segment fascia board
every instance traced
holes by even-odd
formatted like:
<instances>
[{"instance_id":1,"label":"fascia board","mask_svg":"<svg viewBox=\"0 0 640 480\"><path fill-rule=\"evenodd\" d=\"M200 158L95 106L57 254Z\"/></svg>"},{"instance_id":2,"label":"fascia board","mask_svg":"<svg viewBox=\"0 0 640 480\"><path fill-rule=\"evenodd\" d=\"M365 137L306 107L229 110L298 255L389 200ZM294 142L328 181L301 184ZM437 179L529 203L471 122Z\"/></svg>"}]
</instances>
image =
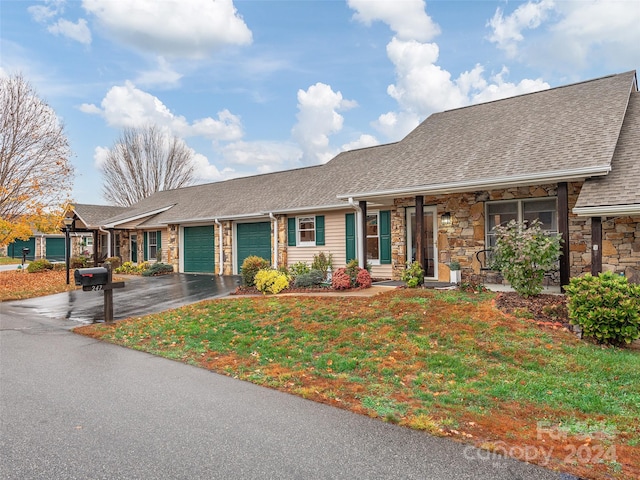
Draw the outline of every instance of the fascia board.
<instances>
[{"instance_id":1,"label":"fascia board","mask_svg":"<svg viewBox=\"0 0 640 480\"><path fill-rule=\"evenodd\" d=\"M117 224L118 225L135 221L145 217L149 217L166 211L173 207L175 205L171 205L164 207L129 217L110 223L104 225L103 228L108 229L112 229L117 228Z\"/></svg>"},{"instance_id":2,"label":"fascia board","mask_svg":"<svg viewBox=\"0 0 640 480\"><path fill-rule=\"evenodd\" d=\"M394 197L415 195L456 193L468 191L514 187L523 185L553 183L565 181L583 180L590 177L607 175L611 170L611 165L588 168L548 172L544 172L537 174L530 174L456 182L444 184L425 185L391 190L364 192L338 195L337 198L342 199L352 198L357 199Z\"/></svg>"},{"instance_id":3,"label":"fascia board","mask_svg":"<svg viewBox=\"0 0 640 480\"><path fill-rule=\"evenodd\" d=\"M581 207L573 207L572 212L578 216L600 217L611 216L636 216L640 215L640 204L631 204L627 205L609 205L603 206Z\"/></svg>"}]
</instances>

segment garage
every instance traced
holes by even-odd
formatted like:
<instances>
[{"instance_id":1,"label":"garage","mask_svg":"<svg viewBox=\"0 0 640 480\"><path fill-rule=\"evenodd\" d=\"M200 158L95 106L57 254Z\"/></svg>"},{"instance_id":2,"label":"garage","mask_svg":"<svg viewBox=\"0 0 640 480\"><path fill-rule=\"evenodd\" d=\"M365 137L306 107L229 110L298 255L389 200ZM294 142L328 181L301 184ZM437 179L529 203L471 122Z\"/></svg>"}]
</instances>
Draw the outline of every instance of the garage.
<instances>
[{"instance_id":1,"label":"garage","mask_svg":"<svg viewBox=\"0 0 640 480\"><path fill-rule=\"evenodd\" d=\"M45 250L45 254L46 258L50 261L65 261L65 238L46 238Z\"/></svg>"},{"instance_id":2,"label":"garage","mask_svg":"<svg viewBox=\"0 0 640 480\"><path fill-rule=\"evenodd\" d=\"M183 234L183 256L184 260L183 269L184 273L214 273L215 259L214 236L214 229L213 225L204 226L184 227Z\"/></svg>"},{"instance_id":3,"label":"garage","mask_svg":"<svg viewBox=\"0 0 640 480\"><path fill-rule=\"evenodd\" d=\"M16 240L8 245L7 252L7 256L13 258L22 258L23 254L22 253L22 248L29 248L29 253L26 257L27 260L34 260L35 252L35 237L32 237L26 241L22 240Z\"/></svg>"},{"instance_id":4,"label":"garage","mask_svg":"<svg viewBox=\"0 0 640 480\"><path fill-rule=\"evenodd\" d=\"M237 242L237 271L239 274L244 259L252 255L259 256L271 262L271 222L259 222L257 223L241 223L237 224L236 236Z\"/></svg>"}]
</instances>

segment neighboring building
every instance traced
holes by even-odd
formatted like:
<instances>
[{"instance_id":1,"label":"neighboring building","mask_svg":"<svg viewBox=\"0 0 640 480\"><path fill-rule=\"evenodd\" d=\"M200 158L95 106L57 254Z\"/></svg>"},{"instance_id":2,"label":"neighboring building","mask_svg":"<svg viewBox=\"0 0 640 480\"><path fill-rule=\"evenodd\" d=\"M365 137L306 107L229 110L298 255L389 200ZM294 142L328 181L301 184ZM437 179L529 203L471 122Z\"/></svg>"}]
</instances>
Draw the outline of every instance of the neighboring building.
<instances>
[{"instance_id":1,"label":"neighboring building","mask_svg":"<svg viewBox=\"0 0 640 480\"><path fill-rule=\"evenodd\" d=\"M333 254L335 266L342 266L353 258L371 264L373 278L399 278L408 261L421 261L430 280L448 280L448 264L454 259L462 264L463 280L493 281L495 274L482 268L482 254L494 244L492 228L511 219L524 220L540 219L547 231L560 233L564 240L558 280L565 285L570 277L589 271L616 270L637 281L640 276L640 96L634 71L552 89L434 114L398 143L341 153L325 165L297 169L160 192L113 214L105 209L88 222L85 217L94 206L76 205L77 220L108 248L104 254L134 261L162 259L181 272L229 274L238 273L244 257L255 254L268 259L276 266L311 260L320 251Z\"/></svg>"}]
</instances>

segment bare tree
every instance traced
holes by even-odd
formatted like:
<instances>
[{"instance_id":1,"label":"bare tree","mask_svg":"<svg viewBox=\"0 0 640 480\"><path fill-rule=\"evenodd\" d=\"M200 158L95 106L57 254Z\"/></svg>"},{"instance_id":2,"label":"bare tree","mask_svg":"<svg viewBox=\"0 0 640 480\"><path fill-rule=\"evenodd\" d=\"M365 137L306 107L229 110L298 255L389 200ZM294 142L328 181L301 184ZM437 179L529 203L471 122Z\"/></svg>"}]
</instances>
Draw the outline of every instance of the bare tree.
<instances>
[{"instance_id":1,"label":"bare tree","mask_svg":"<svg viewBox=\"0 0 640 480\"><path fill-rule=\"evenodd\" d=\"M0 78L0 245L5 245L18 238L27 239L33 228L45 228L52 225L51 218L60 218L69 200L73 181L73 169L69 161L70 149L64 130L53 109L39 97L33 87L19 74ZM53 221L54 229L57 222Z\"/></svg>"},{"instance_id":2,"label":"bare tree","mask_svg":"<svg viewBox=\"0 0 640 480\"><path fill-rule=\"evenodd\" d=\"M103 192L105 199L118 206L129 206L158 191L173 189L191 184L194 178L193 151L178 137L169 135L156 126L149 126L141 128L126 128L109 152L102 168L104 181Z\"/></svg>"}]
</instances>

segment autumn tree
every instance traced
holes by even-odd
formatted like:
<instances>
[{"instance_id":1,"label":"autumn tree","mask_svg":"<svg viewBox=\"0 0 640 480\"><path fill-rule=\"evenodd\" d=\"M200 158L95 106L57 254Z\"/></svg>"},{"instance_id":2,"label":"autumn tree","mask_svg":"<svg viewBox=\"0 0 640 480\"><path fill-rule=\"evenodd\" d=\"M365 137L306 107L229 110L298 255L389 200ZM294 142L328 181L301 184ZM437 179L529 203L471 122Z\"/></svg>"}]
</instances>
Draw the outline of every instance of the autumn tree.
<instances>
[{"instance_id":1,"label":"autumn tree","mask_svg":"<svg viewBox=\"0 0 640 480\"><path fill-rule=\"evenodd\" d=\"M194 177L193 152L182 139L167 133L156 125L139 128L128 128L123 130L120 136L108 153L101 167L104 181L103 192L105 199L116 205L129 206L158 191L178 188L192 183Z\"/></svg>"},{"instance_id":2,"label":"autumn tree","mask_svg":"<svg viewBox=\"0 0 640 480\"><path fill-rule=\"evenodd\" d=\"M39 97L34 88L20 75L0 77L0 245L4 246L17 239L27 240L32 234L34 229L49 232L59 229L60 220L68 203L73 181L73 169L69 161L70 147L62 125L51 107Z\"/></svg>"}]
</instances>

